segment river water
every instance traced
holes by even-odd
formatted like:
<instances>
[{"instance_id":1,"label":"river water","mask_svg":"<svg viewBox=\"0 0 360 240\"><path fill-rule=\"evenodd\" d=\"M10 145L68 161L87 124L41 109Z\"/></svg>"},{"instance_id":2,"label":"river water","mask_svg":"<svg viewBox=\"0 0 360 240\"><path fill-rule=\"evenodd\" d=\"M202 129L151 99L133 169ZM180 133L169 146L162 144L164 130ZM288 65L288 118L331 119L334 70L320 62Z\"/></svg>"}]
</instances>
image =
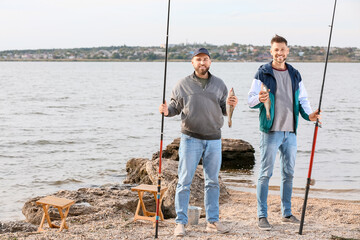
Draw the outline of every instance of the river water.
<instances>
[{"instance_id":1,"label":"river water","mask_svg":"<svg viewBox=\"0 0 360 240\"><path fill-rule=\"evenodd\" d=\"M21 209L25 201L32 197L54 193L63 189L73 190L83 187L98 186L109 183L121 183L126 175L125 166L127 161L134 157L151 158L152 154L159 150L161 117L158 113L158 106L162 100L164 63L78 62L0 62L0 220L16 220L24 219ZM360 63L329 63L322 106L323 127L319 129L312 177L316 179L316 185L310 188L310 197L321 197L352 200L360 200L360 152L359 101L355 99L360 91L358 81L360 70ZM260 63L222 63L214 62L211 67L211 72L224 80L228 87L233 87L240 102L234 112L232 128L223 127L223 138L239 138L250 142L254 147L256 160L259 160L259 145L258 110L249 109L247 105L247 94L254 75ZM294 194L302 197L305 187L314 128L313 124L300 118L298 133L298 151L294 182ZM314 109L318 106L324 63L293 63L302 75L311 102ZM249 171L221 172L222 178L231 188L254 192L259 164L255 164L254 169ZM178 80L191 73L193 69L191 63L176 63L170 62L168 68L166 97L169 101L171 89ZM180 117L165 118L164 137L164 147L180 134ZM279 159L270 182L272 193L277 194L280 183Z\"/></svg>"}]
</instances>

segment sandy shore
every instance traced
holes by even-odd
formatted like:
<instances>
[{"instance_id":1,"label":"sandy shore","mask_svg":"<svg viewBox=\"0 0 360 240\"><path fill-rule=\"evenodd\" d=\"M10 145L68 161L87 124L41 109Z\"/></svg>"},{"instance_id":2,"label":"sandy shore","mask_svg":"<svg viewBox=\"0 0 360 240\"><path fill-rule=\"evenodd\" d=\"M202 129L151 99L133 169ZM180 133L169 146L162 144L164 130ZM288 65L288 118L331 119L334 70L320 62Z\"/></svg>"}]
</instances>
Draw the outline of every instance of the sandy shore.
<instances>
[{"instance_id":1,"label":"sandy shore","mask_svg":"<svg viewBox=\"0 0 360 240\"><path fill-rule=\"evenodd\" d=\"M360 201L352 201L321 199L309 198L305 223L303 231L303 235L298 235L299 225L285 225L281 223L280 197L276 196L270 195L268 200L269 210L269 221L273 226L272 231L262 231L257 228L256 207L256 194L230 190L231 198L220 206L220 213L221 221L230 227L231 231L226 234L221 234L207 233L205 230L206 223L204 218L201 218L198 225L186 226L187 234L183 239L295 239L360 239ZM39 239L37 240L53 239L153 239L155 230L152 224L148 221L142 221L132 222L133 213L125 212L118 214L108 212L90 216L81 216L68 218L69 229L58 233L53 229L46 228L48 231L41 233L26 233L22 232L14 233L8 233L0 235L0 239ZM173 236L173 231L175 224L174 219L167 219L163 222L159 223L159 239L180 239ZM303 198L293 197L293 214L300 218Z\"/></svg>"}]
</instances>

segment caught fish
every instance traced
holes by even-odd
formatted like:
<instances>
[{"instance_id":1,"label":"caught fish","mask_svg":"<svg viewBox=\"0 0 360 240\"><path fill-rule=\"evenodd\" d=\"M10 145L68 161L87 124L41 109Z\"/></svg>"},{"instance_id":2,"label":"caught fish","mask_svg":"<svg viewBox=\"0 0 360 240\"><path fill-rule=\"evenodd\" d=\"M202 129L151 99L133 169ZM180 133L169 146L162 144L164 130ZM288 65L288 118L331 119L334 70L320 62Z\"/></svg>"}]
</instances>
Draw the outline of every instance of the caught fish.
<instances>
[{"instance_id":1,"label":"caught fish","mask_svg":"<svg viewBox=\"0 0 360 240\"><path fill-rule=\"evenodd\" d=\"M226 103L226 111L228 118L228 126L231 127L232 125L232 118L233 112L235 107ZM229 97L235 96L234 90L235 89L231 88L229 93Z\"/></svg>"},{"instance_id":2,"label":"caught fish","mask_svg":"<svg viewBox=\"0 0 360 240\"><path fill-rule=\"evenodd\" d=\"M265 103L264 101L264 105L266 110L266 116L267 120L270 120L271 118L270 111L271 103L270 96ZM264 84L262 82L261 86L261 90L264 91L269 92L268 87Z\"/></svg>"}]
</instances>

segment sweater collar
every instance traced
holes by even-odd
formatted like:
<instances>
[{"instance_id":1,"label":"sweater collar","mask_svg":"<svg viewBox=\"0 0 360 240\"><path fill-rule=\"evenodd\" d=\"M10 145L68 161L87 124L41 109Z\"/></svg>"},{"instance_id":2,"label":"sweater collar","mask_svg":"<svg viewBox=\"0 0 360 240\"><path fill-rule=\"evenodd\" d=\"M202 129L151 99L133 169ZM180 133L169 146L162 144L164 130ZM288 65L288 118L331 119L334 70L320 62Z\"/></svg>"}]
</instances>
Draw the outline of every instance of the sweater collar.
<instances>
[{"instance_id":1,"label":"sweater collar","mask_svg":"<svg viewBox=\"0 0 360 240\"><path fill-rule=\"evenodd\" d=\"M273 75L272 61L270 61L270 62L262 66L264 73L270 74ZM293 70L293 69L291 65L285 62L286 68L289 72L289 73L291 72L292 74Z\"/></svg>"},{"instance_id":2,"label":"sweater collar","mask_svg":"<svg viewBox=\"0 0 360 240\"><path fill-rule=\"evenodd\" d=\"M195 71L194 71L191 76L192 76L193 79L196 80L200 77L198 77L196 76ZM208 79L206 80L210 80L212 76L212 75L208 70Z\"/></svg>"}]
</instances>

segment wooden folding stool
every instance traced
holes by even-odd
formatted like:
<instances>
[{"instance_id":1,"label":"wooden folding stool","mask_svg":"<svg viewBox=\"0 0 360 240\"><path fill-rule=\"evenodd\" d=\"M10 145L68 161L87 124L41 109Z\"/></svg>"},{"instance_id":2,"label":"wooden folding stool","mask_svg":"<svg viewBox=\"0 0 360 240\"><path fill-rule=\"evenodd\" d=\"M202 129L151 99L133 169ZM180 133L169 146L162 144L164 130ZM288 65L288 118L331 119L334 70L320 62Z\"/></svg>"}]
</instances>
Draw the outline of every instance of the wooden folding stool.
<instances>
[{"instance_id":1,"label":"wooden folding stool","mask_svg":"<svg viewBox=\"0 0 360 240\"><path fill-rule=\"evenodd\" d=\"M45 231L43 228L43 226L46 218L50 228L59 228L59 232L63 230L64 228L68 230L68 226L66 223L66 218L69 212L70 208L75 202L75 201L64 198L60 198L52 196L47 196L35 202L38 204L41 204L44 211L44 212L38 231L39 232ZM61 219L61 225L59 226L56 225L51 222L50 216L48 212L50 206L56 207L58 209ZM65 211L65 213L63 213L63 208Z\"/></svg>"},{"instance_id":2,"label":"wooden folding stool","mask_svg":"<svg viewBox=\"0 0 360 240\"><path fill-rule=\"evenodd\" d=\"M147 220L152 221L155 225L156 221L156 212L151 212L146 210L146 207L143 201L143 196L145 192L149 192L149 193L153 194L156 204L157 196L157 186L155 185L150 185L142 184L138 186L131 188L132 191L136 191L138 192L139 200L135 214L134 219L134 221L139 220ZM167 189L167 187L162 187L160 192L159 207L159 216L161 220L164 220L163 214L161 210L162 201L164 194ZM139 215L140 208L140 206L144 215Z\"/></svg>"}]
</instances>

